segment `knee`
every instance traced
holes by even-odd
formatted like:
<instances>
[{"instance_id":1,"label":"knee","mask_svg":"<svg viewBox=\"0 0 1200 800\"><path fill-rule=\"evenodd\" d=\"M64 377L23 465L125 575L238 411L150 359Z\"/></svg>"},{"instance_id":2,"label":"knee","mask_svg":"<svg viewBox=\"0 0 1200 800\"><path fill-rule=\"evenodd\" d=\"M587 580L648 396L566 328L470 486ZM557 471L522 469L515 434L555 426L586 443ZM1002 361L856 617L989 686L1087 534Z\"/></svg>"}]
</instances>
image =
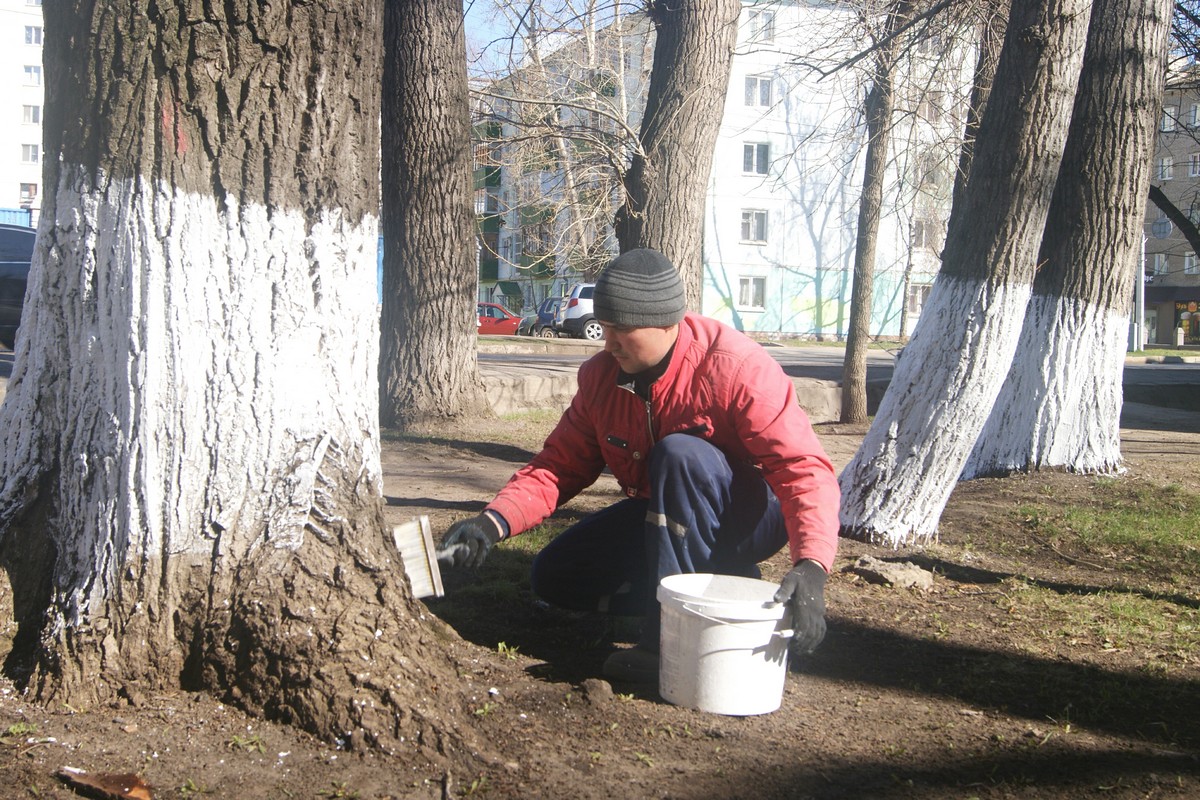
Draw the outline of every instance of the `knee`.
<instances>
[{"instance_id":1,"label":"knee","mask_svg":"<svg viewBox=\"0 0 1200 800\"><path fill-rule=\"evenodd\" d=\"M665 437L655 444L651 451L649 466L652 471L685 469L695 466L706 466L712 458L719 457L724 462L724 457L717 448L701 438L687 434L676 433Z\"/></svg>"}]
</instances>

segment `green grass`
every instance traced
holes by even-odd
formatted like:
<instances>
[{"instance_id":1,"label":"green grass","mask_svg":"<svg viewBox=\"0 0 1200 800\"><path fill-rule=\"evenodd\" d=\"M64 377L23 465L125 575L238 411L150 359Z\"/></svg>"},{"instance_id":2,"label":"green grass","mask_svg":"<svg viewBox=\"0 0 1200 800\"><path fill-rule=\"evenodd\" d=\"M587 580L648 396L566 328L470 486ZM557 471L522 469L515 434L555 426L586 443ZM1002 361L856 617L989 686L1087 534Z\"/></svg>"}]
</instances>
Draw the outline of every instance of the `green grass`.
<instances>
[{"instance_id":1,"label":"green grass","mask_svg":"<svg viewBox=\"0 0 1200 800\"><path fill-rule=\"evenodd\" d=\"M1049 543L1075 551L1082 548L1086 553L1083 558L1103 561L1105 567L1134 571L1152 568L1160 572L1172 565L1171 571L1193 574L1200 570L1200 496L1176 485L1151 486L1110 479L1097 480L1094 501L1088 504L1057 503L1022 507L1019 512L1027 529Z\"/></svg>"}]
</instances>

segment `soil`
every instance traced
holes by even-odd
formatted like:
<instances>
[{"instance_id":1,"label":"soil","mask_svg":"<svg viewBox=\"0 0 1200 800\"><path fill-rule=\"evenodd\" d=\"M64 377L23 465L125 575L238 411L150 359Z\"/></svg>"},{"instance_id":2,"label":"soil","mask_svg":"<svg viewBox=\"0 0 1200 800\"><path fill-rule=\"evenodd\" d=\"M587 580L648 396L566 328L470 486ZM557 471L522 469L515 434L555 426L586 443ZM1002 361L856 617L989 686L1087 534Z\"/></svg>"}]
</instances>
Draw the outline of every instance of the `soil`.
<instances>
[{"instance_id":1,"label":"soil","mask_svg":"<svg viewBox=\"0 0 1200 800\"><path fill-rule=\"evenodd\" d=\"M537 601L518 577L506 586L496 574L522 575L531 556L514 542L499 546L479 574L444 574L447 595L421 602L422 611L446 621L460 685L433 688L466 696L481 752L449 755L438 765L419 758L351 750L245 714L206 695L167 691L90 709L36 706L7 683L0 688L0 798L77 796L54 775L64 765L96 772L136 773L151 786L154 798L563 798L1089 798L1200 797L1200 656L1149 636L1135 647L1081 632L1064 611L1106 592L1151 597L1193 619L1200 602L1192 576L1139 571L1136 586L1113 563L1114 554L1063 549L1022 524L1021 511L1039 503L1090 503L1107 479L1055 473L968 482L958 487L941 521L939 542L898 552L844 540L827 590L829 634L817 653L791 662L780 710L759 716L721 716L674 706L660 699L654 687L611 685L597 679L604 657L633 638L632 627L603 617L560 612ZM389 521L427 514L435 531L482 507L509 474L528 458L554 419L536 415L528 419L487 420L421 437L388 438L384 451ZM1198 492L1195 463L1200 454L1198 415L1128 407L1123 432L1127 471L1120 484L1150 490L1168 484ZM851 569L861 555L912 563L934 571L930 591L876 585ZM817 431L838 468L848 462L865 429L831 424ZM560 526L615 499L615 484L603 480L551 520ZM1018 603L1013 597L1032 585L1068 602ZM781 555L764 565L764 578L777 580L788 567Z\"/></svg>"}]
</instances>

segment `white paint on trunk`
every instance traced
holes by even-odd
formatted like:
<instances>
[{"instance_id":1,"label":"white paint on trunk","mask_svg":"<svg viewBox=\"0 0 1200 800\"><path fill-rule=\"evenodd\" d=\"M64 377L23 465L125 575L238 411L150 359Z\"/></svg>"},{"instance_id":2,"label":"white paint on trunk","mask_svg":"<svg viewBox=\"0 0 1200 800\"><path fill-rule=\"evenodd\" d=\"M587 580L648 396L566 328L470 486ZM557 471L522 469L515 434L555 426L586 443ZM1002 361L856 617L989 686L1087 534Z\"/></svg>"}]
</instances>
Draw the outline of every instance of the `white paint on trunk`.
<instances>
[{"instance_id":1,"label":"white paint on trunk","mask_svg":"<svg viewBox=\"0 0 1200 800\"><path fill-rule=\"evenodd\" d=\"M0 467L5 477L0 506L5 524L33 497L39 477L55 476L51 535L60 549L58 604L69 623L102 605L128 571L152 586L171 560L222 570L260 545L294 549L330 515L328 486L365 481L381 494L377 400L376 218L353 223L331 209L313 223L298 211L218 201L138 179L91 182L86 171L64 167L50 215L43 215L14 373L0 418Z\"/></svg>"},{"instance_id":2,"label":"white paint on trunk","mask_svg":"<svg viewBox=\"0 0 1200 800\"><path fill-rule=\"evenodd\" d=\"M1019 336L1030 293L1029 285L999 285L951 277L944 273L937 280L914 334L897 362L891 383L858 452L839 477L842 495L841 526L866 533L871 540L898 546L934 537L940 515L1006 376Z\"/></svg>"},{"instance_id":3,"label":"white paint on trunk","mask_svg":"<svg viewBox=\"0 0 1200 800\"><path fill-rule=\"evenodd\" d=\"M1122 401L1122 377L1129 315L1077 299L1039 295L1031 300L1013 365L988 422L964 468L963 479L989 474L1044 468L1063 468L1086 473L1110 473L1120 470L1120 413Z\"/></svg>"}]
</instances>

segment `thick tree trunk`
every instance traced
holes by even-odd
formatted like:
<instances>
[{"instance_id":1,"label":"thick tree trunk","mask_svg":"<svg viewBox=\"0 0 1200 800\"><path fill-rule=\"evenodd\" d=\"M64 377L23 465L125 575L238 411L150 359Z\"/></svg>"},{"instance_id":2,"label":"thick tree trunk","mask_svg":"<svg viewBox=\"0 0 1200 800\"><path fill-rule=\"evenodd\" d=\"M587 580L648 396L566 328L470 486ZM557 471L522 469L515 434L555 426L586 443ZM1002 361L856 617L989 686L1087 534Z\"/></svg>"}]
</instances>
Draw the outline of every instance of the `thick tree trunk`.
<instances>
[{"instance_id":1,"label":"thick tree trunk","mask_svg":"<svg viewBox=\"0 0 1200 800\"><path fill-rule=\"evenodd\" d=\"M892 76L898 44L894 37L911 15L913 5L905 0L900 0L889 7L883 35L884 43L876 52L872 86L866 97L864 109L867 133L864 173L857 226L849 323L843 367L840 419L841 423L862 423L867 421L866 360L870 336L876 252L891 135L893 102Z\"/></svg>"},{"instance_id":2,"label":"thick tree trunk","mask_svg":"<svg viewBox=\"0 0 1200 800\"><path fill-rule=\"evenodd\" d=\"M380 359L380 411L383 424L405 427L485 410L476 357L476 307L478 278L471 176L471 138L462 5L454 0L413 0L384 4L383 159L383 228L385 244Z\"/></svg>"},{"instance_id":3,"label":"thick tree trunk","mask_svg":"<svg viewBox=\"0 0 1200 800\"><path fill-rule=\"evenodd\" d=\"M447 665L425 646L399 558L384 531L377 424L375 271L378 185L378 90L381 22L375 5L335 2L293 5L60 2L46 5L46 192L15 369L0 416L0 555L10 578L19 630L5 672L43 697L86 706L167 687L206 689L235 704L293 722L321 735L393 747L407 738L431 744L453 725L453 710L430 722L426 689Z\"/></svg>"},{"instance_id":4,"label":"thick tree trunk","mask_svg":"<svg viewBox=\"0 0 1200 800\"><path fill-rule=\"evenodd\" d=\"M1022 0L1014 4L994 87L981 123L969 182L951 216L941 271L912 338L898 363L881 407L857 454L841 475L843 536L896 545L932 537L941 513L1007 374L1031 291L1036 258L1067 133L1087 28L1090 0Z\"/></svg>"},{"instance_id":5,"label":"thick tree trunk","mask_svg":"<svg viewBox=\"0 0 1200 800\"><path fill-rule=\"evenodd\" d=\"M952 197L952 206L958 204L971 169L979 127L994 81L1011 6L1010 0L988 0L979 7L984 20L980 23L978 51L962 144Z\"/></svg>"},{"instance_id":6,"label":"thick tree trunk","mask_svg":"<svg viewBox=\"0 0 1200 800\"><path fill-rule=\"evenodd\" d=\"M1124 364L1136 262L1140 258L1151 154L1154 150L1171 0L1095 0L1071 127L1038 261L1040 266L1011 371L963 474L963 478L1053 467L1080 472L1114 473L1121 464L1121 374Z\"/></svg>"},{"instance_id":7,"label":"thick tree trunk","mask_svg":"<svg viewBox=\"0 0 1200 800\"><path fill-rule=\"evenodd\" d=\"M616 215L615 226L621 252L643 246L655 248L669 257L682 274L689 309L699 309L702 274L703 216L715 145L723 113L741 5L737 0L654 0L651 11L657 30L652 71L641 130L642 153L636 154L624 181L627 199Z\"/></svg>"}]
</instances>

